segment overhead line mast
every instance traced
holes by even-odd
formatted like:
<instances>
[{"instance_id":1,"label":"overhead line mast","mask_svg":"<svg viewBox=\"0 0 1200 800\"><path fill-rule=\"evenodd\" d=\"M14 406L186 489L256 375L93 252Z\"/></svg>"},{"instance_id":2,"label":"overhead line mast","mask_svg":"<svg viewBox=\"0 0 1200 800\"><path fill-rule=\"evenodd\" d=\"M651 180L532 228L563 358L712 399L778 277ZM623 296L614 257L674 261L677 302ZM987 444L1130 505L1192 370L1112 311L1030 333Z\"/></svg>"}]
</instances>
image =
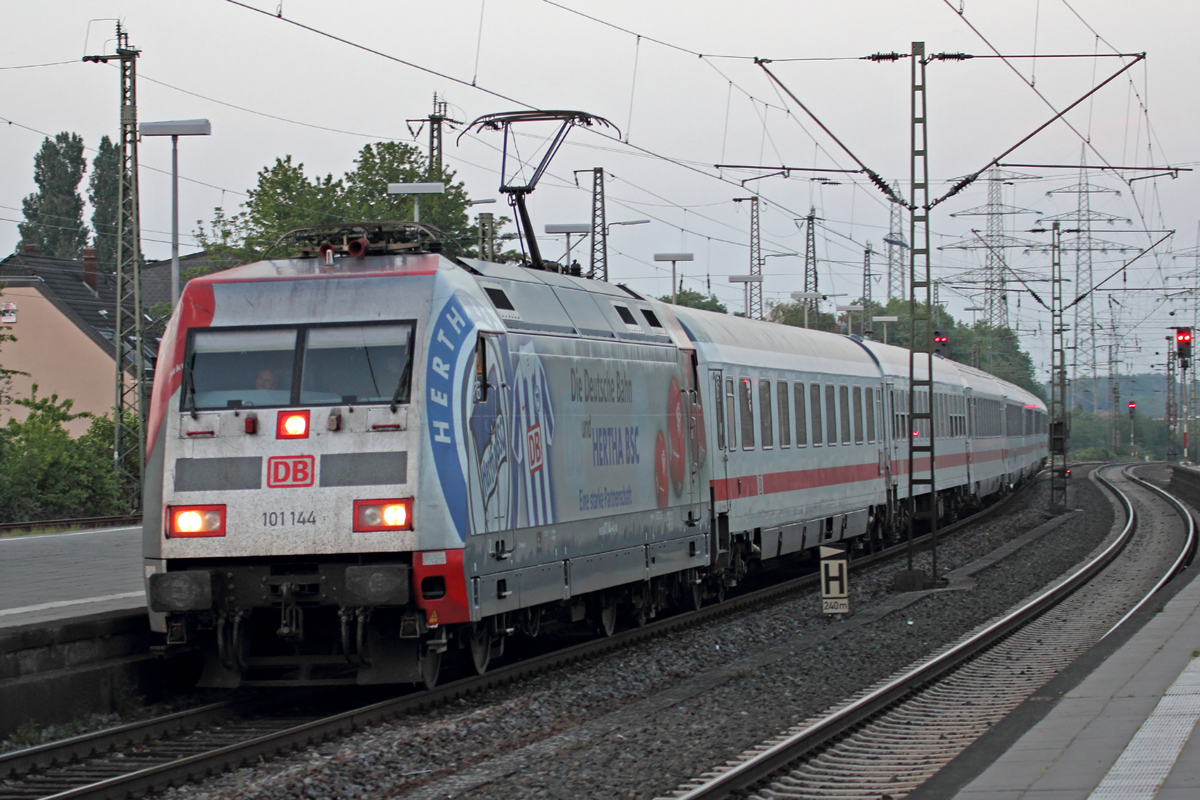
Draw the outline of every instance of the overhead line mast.
<instances>
[{"instance_id":1,"label":"overhead line mast","mask_svg":"<svg viewBox=\"0 0 1200 800\"><path fill-rule=\"evenodd\" d=\"M145 423L148 389L146 379L140 270L141 260L138 191L136 88L136 61L141 51L129 46L128 35L118 20L116 27L116 53L111 55L84 56L84 62L106 63L112 60L119 60L120 74L121 173L119 178L116 262L116 305L114 317L115 378L114 439L114 466L117 476L118 500L122 507L134 512L141 507L143 471L145 452Z\"/></svg>"},{"instance_id":2,"label":"overhead line mast","mask_svg":"<svg viewBox=\"0 0 1200 800\"><path fill-rule=\"evenodd\" d=\"M934 286L931 274L931 241L929 223L930 209L925 44L913 41L911 69L910 228L910 312L908 412L913 428L909 435L908 482L908 572L913 573L913 552L914 528L918 520L928 520L931 534L932 582L936 584L938 577L937 553L938 509L935 478L936 472L934 394L934 344L933 340ZM928 455L928 478L917 478L917 457ZM917 492L920 488L927 492L927 508L918 512Z\"/></svg>"}]
</instances>

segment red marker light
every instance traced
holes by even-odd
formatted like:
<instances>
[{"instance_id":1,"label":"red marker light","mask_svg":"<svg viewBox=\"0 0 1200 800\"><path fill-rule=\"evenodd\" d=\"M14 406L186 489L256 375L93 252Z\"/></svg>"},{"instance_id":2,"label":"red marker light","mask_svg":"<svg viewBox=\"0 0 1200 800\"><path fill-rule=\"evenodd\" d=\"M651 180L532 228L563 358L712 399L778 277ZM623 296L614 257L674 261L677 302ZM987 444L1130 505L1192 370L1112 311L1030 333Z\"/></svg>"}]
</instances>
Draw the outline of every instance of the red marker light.
<instances>
[{"instance_id":1,"label":"red marker light","mask_svg":"<svg viewBox=\"0 0 1200 800\"><path fill-rule=\"evenodd\" d=\"M400 530L413 530L412 517L413 498L402 499L356 500L354 506L353 531L361 532Z\"/></svg>"},{"instance_id":2,"label":"red marker light","mask_svg":"<svg viewBox=\"0 0 1200 800\"><path fill-rule=\"evenodd\" d=\"M309 434L310 410L301 410L299 411L279 411L277 418L277 439L291 439L308 438Z\"/></svg>"},{"instance_id":3,"label":"red marker light","mask_svg":"<svg viewBox=\"0 0 1200 800\"><path fill-rule=\"evenodd\" d=\"M225 537L225 505L204 505L202 506L173 506L168 508L168 519L167 538L176 537Z\"/></svg>"}]
</instances>

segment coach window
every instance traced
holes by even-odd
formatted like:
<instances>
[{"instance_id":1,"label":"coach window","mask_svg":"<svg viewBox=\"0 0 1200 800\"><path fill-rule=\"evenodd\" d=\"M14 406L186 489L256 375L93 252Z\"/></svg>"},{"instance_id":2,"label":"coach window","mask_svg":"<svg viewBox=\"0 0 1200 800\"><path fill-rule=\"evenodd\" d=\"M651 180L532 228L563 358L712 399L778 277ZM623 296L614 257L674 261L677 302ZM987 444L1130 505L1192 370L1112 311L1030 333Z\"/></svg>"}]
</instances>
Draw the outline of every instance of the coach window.
<instances>
[{"instance_id":1,"label":"coach window","mask_svg":"<svg viewBox=\"0 0 1200 800\"><path fill-rule=\"evenodd\" d=\"M787 381L778 381L777 389L780 448L791 447L791 425L788 395L789 386Z\"/></svg>"},{"instance_id":2,"label":"coach window","mask_svg":"<svg viewBox=\"0 0 1200 800\"><path fill-rule=\"evenodd\" d=\"M877 410L875 400L875 390L871 387L867 387L865 391L866 405L866 415L867 437L868 442L874 442L876 438L876 416Z\"/></svg>"},{"instance_id":3,"label":"coach window","mask_svg":"<svg viewBox=\"0 0 1200 800\"><path fill-rule=\"evenodd\" d=\"M851 441L851 422L849 394L849 387L846 385L841 385L839 389L841 424L841 441L843 445L849 445Z\"/></svg>"},{"instance_id":4,"label":"coach window","mask_svg":"<svg viewBox=\"0 0 1200 800\"><path fill-rule=\"evenodd\" d=\"M837 422L837 391L834 385L830 384L825 386L825 413L826 443L830 445L836 445L838 437Z\"/></svg>"},{"instance_id":5,"label":"coach window","mask_svg":"<svg viewBox=\"0 0 1200 800\"><path fill-rule=\"evenodd\" d=\"M796 442L797 446L806 446L808 442L807 433L807 419L805 389L805 384L797 381L794 385L794 395L796 435Z\"/></svg>"},{"instance_id":6,"label":"coach window","mask_svg":"<svg viewBox=\"0 0 1200 800\"><path fill-rule=\"evenodd\" d=\"M852 392L853 415L854 425L854 442L860 444L864 442L864 426L862 402L862 387L858 386L854 386Z\"/></svg>"},{"instance_id":7,"label":"coach window","mask_svg":"<svg viewBox=\"0 0 1200 800\"><path fill-rule=\"evenodd\" d=\"M890 390L893 428L893 439L897 440L901 438L902 424L899 406L900 398L900 394L896 389Z\"/></svg>"},{"instance_id":8,"label":"coach window","mask_svg":"<svg viewBox=\"0 0 1200 800\"><path fill-rule=\"evenodd\" d=\"M771 382L767 380L759 380L759 406L762 448L767 449L773 448L774 442Z\"/></svg>"},{"instance_id":9,"label":"coach window","mask_svg":"<svg viewBox=\"0 0 1200 800\"><path fill-rule=\"evenodd\" d=\"M753 410L752 383L751 378L741 378L741 385L740 390L741 432L742 446L744 450L753 450L755 445Z\"/></svg>"},{"instance_id":10,"label":"coach window","mask_svg":"<svg viewBox=\"0 0 1200 800\"><path fill-rule=\"evenodd\" d=\"M726 379L726 408L727 436L728 448L732 450L736 449L736 406L734 384L733 379Z\"/></svg>"},{"instance_id":11,"label":"coach window","mask_svg":"<svg viewBox=\"0 0 1200 800\"><path fill-rule=\"evenodd\" d=\"M821 446L824 441L822 422L821 387L817 382L810 385L810 402L811 407L810 411L812 426L812 442L814 446Z\"/></svg>"}]
</instances>

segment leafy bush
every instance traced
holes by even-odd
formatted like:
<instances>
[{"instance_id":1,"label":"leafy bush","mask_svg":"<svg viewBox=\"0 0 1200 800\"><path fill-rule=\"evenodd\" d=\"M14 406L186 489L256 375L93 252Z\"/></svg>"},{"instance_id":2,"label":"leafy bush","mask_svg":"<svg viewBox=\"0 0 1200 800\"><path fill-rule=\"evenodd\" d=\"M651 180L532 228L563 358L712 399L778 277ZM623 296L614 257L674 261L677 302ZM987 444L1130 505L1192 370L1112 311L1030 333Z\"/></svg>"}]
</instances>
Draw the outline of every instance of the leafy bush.
<instances>
[{"instance_id":1,"label":"leafy bush","mask_svg":"<svg viewBox=\"0 0 1200 800\"><path fill-rule=\"evenodd\" d=\"M72 412L73 399L59 401L57 395L39 398L34 384L30 397L14 400L15 404L28 409L25 420L10 419L5 427L0 429L0 521L9 522L117 514L112 442L113 424L110 418ZM71 437L63 424L79 418L92 418L90 429L76 440Z\"/></svg>"}]
</instances>

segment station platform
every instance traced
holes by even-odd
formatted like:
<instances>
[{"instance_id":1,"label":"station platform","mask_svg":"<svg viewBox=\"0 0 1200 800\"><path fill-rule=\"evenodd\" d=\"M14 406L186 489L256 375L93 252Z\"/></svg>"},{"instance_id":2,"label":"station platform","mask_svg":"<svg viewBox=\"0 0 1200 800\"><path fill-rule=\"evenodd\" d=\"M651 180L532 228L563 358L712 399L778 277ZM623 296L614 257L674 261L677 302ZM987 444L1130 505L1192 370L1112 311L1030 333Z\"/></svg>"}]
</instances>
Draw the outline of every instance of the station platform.
<instances>
[{"instance_id":1,"label":"station platform","mask_svg":"<svg viewBox=\"0 0 1200 800\"><path fill-rule=\"evenodd\" d=\"M1200 583L1195 565L1179 575L1132 618L1041 689L910 796L910 800L953 797L957 800L1194 800L1200 796L1200 731L1194 730L1200 715Z\"/></svg>"},{"instance_id":2,"label":"station platform","mask_svg":"<svg viewBox=\"0 0 1200 800\"><path fill-rule=\"evenodd\" d=\"M141 526L0 538L0 629L39 624L48 624L107 612L137 610L145 607L141 545Z\"/></svg>"}]
</instances>

